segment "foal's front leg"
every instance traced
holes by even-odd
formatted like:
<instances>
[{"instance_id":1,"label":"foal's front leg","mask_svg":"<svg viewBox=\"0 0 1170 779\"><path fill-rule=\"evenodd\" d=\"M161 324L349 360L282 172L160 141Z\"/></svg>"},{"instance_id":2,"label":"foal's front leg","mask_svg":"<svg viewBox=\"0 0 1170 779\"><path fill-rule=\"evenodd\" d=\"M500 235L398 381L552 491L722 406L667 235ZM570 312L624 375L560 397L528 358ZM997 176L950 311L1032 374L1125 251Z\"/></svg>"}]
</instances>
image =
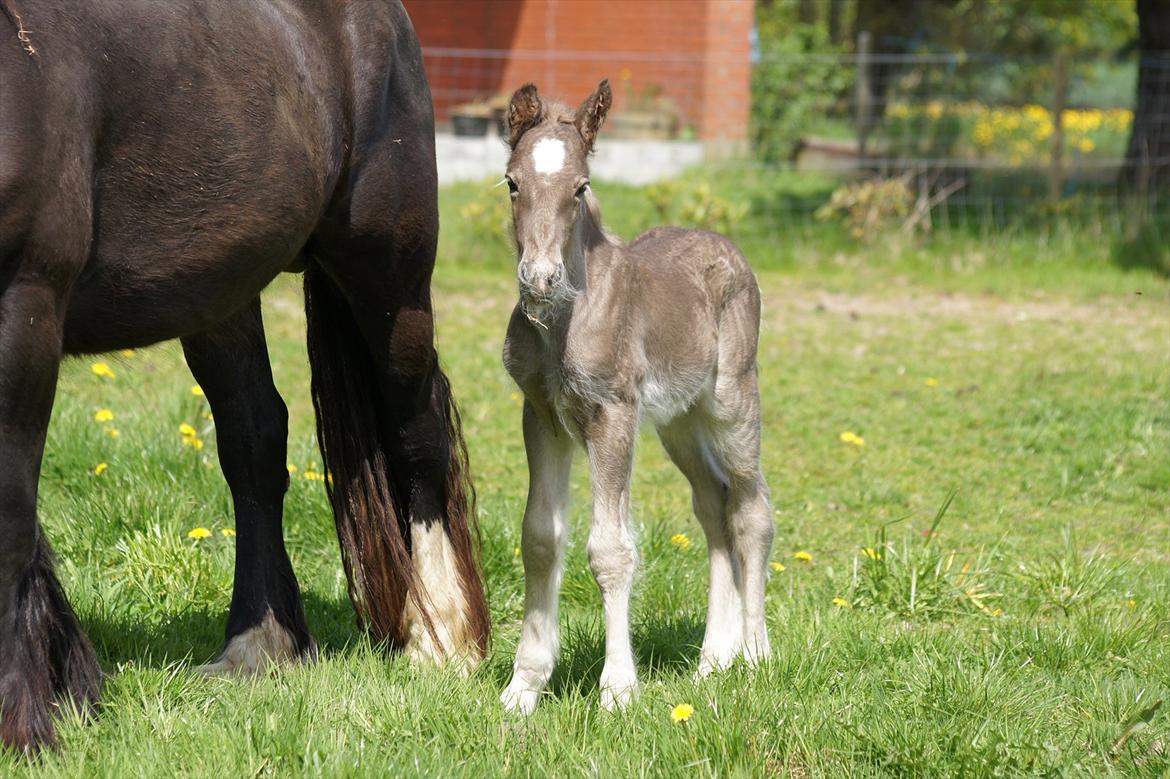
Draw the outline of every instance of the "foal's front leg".
<instances>
[{"instance_id":1,"label":"foal's front leg","mask_svg":"<svg viewBox=\"0 0 1170 779\"><path fill-rule=\"evenodd\" d=\"M523 431L530 476L528 497L523 522L522 549L525 574L525 609L521 636L516 655L512 680L500 697L506 708L526 714L532 712L553 671L559 651L558 603L567 533L565 520L573 448L569 435L547 406L536 407L526 400L523 413Z\"/></svg>"},{"instance_id":2,"label":"foal's front leg","mask_svg":"<svg viewBox=\"0 0 1170 779\"><path fill-rule=\"evenodd\" d=\"M592 473L593 505L592 526L587 549L592 570L601 592L605 611L606 655L600 681L602 706L607 709L623 706L636 694L637 682L630 637L629 602L637 555L630 519L630 486L634 444L637 428L637 409L633 404L612 403L603 406L588 424L585 435Z\"/></svg>"}]
</instances>

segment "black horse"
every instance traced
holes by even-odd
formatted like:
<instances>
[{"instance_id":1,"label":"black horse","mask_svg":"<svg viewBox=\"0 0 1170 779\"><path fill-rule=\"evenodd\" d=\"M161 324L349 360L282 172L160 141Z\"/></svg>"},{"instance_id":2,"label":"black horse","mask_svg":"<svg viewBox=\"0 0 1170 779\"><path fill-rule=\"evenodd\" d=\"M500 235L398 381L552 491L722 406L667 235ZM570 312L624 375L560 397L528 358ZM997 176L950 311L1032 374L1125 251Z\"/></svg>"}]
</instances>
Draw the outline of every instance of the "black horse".
<instances>
[{"instance_id":1,"label":"black horse","mask_svg":"<svg viewBox=\"0 0 1170 779\"><path fill-rule=\"evenodd\" d=\"M192 372L205 391L217 423L220 462L232 493L238 531L234 589L223 653L210 671L252 673L270 659L294 661L316 653L282 536L287 410L272 381L258 295L280 272L304 272L313 400L349 589L360 621L374 637L417 656L475 663L487 649L489 617L472 544L472 497L458 416L434 350L430 287L438 228L432 104L416 35L401 4L385 0L0 0L0 740L14 748L54 743L53 707L67 699L87 709L99 696L100 671L95 655L54 575L51 553L35 514L39 469L62 356L100 352L180 338Z\"/></svg>"}]
</instances>

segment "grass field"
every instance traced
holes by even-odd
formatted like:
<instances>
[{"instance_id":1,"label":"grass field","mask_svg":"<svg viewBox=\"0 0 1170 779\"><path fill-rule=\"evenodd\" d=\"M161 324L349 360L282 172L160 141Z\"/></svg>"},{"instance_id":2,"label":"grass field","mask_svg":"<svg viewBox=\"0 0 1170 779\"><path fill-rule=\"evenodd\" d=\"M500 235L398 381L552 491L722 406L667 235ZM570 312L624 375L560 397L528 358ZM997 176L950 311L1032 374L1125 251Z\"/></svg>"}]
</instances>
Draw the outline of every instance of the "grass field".
<instances>
[{"instance_id":1,"label":"grass field","mask_svg":"<svg viewBox=\"0 0 1170 779\"><path fill-rule=\"evenodd\" d=\"M505 253L496 263L451 262L467 237L451 229L470 190L445 193L444 259L435 279L442 355L460 401L479 492L484 554L495 632L490 660L469 679L388 659L355 631L322 484L304 475L321 467L314 445L301 298L294 279L279 280L265 295L274 374L292 412L288 462L297 468L286 502L286 535L322 658L251 683L204 679L189 670L219 650L230 591L233 554L229 497L215 458L215 432L175 344L102 358L112 376L93 373L94 359L72 360L64 367L43 471L40 511L71 597L109 675L100 716L89 725L67 716L60 725L64 751L31 761L0 754L2 776L563 775L1166 775L1170 770L1170 705L1170 646L1170 300L1167 283L1151 273L1118 271L1100 240L1006 238L995 248L970 237L906 247L835 248L817 263L815 241L786 244L749 239L766 303L760 356L765 421L764 456L778 530L768 591L772 662L693 682L705 610L705 550L686 487L649 434L642 439L635 475L634 510L642 561L635 592L634 631L643 695L624 713L599 711L597 685L603 653L600 600L586 564L587 482L583 458L575 468L573 528L563 594L564 656L549 693L531 720L505 716L496 697L508 679L523 603L518 531L527 482L516 395L498 358L515 288ZM204 447L185 446L182 424L193 426ZM689 722L672 722L674 705L694 706ZM209 539L187 538L196 526L211 530Z\"/></svg>"}]
</instances>

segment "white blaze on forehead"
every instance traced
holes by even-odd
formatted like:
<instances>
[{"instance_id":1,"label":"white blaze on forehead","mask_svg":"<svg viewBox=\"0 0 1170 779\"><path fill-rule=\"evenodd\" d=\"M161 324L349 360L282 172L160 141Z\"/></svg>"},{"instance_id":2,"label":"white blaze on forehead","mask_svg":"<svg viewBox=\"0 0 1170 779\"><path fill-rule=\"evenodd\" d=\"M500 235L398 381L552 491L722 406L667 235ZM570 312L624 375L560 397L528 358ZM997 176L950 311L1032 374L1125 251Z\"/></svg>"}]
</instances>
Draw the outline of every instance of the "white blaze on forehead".
<instances>
[{"instance_id":1,"label":"white blaze on forehead","mask_svg":"<svg viewBox=\"0 0 1170 779\"><path fill-rule=\"evenodd\" d=\"M536 172L542 174L552 174L560 171L564 164L565 152L565 145L563 141L553 138L545 138L536 143L532 153L534 165Z\"/></svg>"}]
</instances>

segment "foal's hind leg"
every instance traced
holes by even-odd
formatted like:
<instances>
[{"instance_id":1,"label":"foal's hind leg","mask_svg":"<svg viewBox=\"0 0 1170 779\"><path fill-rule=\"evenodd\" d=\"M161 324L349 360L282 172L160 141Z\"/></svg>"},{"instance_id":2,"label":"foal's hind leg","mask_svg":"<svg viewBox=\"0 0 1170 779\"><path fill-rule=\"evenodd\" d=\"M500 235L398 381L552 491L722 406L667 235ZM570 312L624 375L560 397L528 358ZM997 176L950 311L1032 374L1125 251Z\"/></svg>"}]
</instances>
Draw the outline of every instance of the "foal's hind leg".
<instances>
[{"instance_id":1,"label":"foal's hind leg","mask_svg":"<svg viewBox=\"0 0 1170 779\"><path fill-rule=\"evenodd\" d=\"M740 565L734 553L726 512L729 483L711 448L711 441L699 411L693 411L658 429L658 433L667 453L691 484L693 509L704 531L708 545L709 591L706 628L697 675L701 677L730 665L740 651L744 634L743 607L740 594L742 586Z\"/></svg>"},{"instance_id":2,"label":"foal's hind leg","mask_svg":"<svg viewBox=\"0 0 1170 779\"><path fill-rule=\"evenodd\" d=\"M219 460L232 493L237 526L235 577L224 650L216 662L199 669L207 673L251 675L263 671L267 663L314 657L317 649L307 627L298 585L284 546L282 531L282 504L288 481L286 465L287 410L273 383L258 298L244 310L210 332L182 339L187 362L210 403L216 423Z\"/></svg>"},{"instance_id":3,"label":"foal's hind leg","mask_svg":"<svg viewBox=\"0 0 1170 779\"><path fill-rule=\"evenodd\" d=\"M101 674L94 654L55 577L51 553L36 519L38 478L62 350L62 294L45 283L43 272L27 280L18 273L16 279L0 292L0 745L21 749L33 749L56 741L51 717L56 699L70 700L84 709L97 699Z\"/></svg>"},{"instance_id":4,"label":"foal's hind leg","mask_svg":"<svg viewBox=\"0 0 1170 779\"><path fill-rule=\"evenodd\" d=\"M761 429L759 395L753 359L753 367L743 373L720 376L715 392L715 418L711 425L713 448L727 476L729 484L726 506L726 516L736 562L741 570L740 592L744 610L744 655L750 664L764 659L770 652L764 615L765 591L768 564L774 532L768 489L760 465L760 439Z\"/></svg>"}]
</instances>

